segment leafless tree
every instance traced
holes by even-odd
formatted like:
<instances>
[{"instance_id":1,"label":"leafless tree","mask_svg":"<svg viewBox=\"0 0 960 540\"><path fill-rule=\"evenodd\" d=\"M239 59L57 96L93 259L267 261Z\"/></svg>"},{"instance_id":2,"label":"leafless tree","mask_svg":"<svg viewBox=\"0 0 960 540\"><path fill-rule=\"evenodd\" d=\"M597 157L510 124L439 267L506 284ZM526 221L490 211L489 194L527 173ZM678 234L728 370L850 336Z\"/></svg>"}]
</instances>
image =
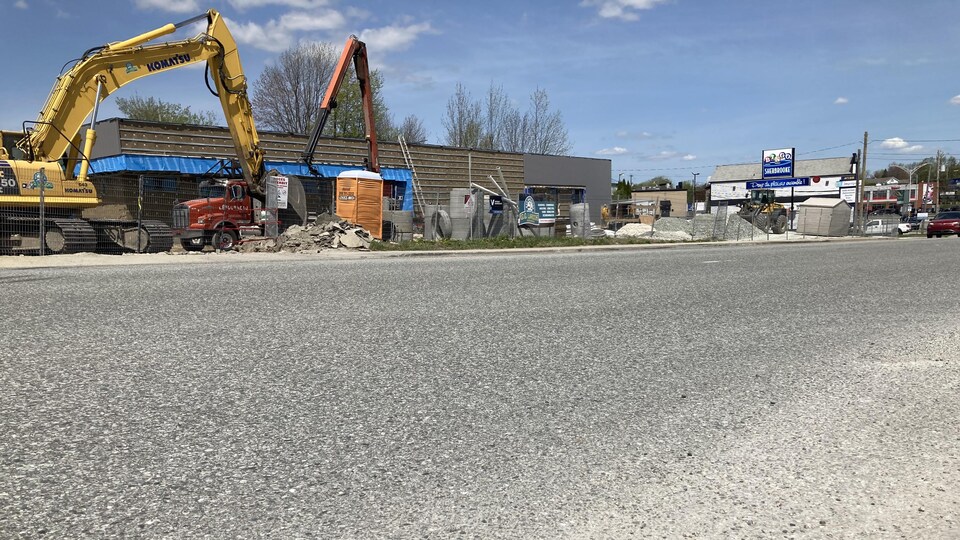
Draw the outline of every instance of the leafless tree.
<instances>
[{"instance_id":1,"label":"leafless tree","mask_svg":"<svg viewBox=\"0 0 960 540\"><path fill-rule=\"evenodd\" d=\"M499 151L504 149L504 135L505 122L508 115L516 110L511 105L508 97L501 86L495 86L492 81L486 97L484 115L483 136L481 140L480 148Z\"/></svg>"},{"instance_id":2,"label":"leafless tree","mask_svg":"<svg viewBox=\"0 0 960 540\"><path fill-rule=\"evenodd\" d=\"M447 102L447 113L442 123L446 131L446 145L464 148L479 148L483 130L482 113L481 103L472 101L469 94L462 84L458 83L455 94Z\"/></svg>"},{"instance_id":3,"label":"leafless tree","mask_svg":"<svg viewBox=\"0 0 960 540\"><path fill-rule=\"evenodd\" d=\"M398 129L400 134L402 134L406 142L410 144L423 144L427 142L428 137L428 133L422 121L414 115L409 115L403 120Z\"/></svg>"},{"instance_id":4,"label":"leafless tree","mask_svg":"<svg viewBox=\"0 0 960 540\"><path fill-rule=\"evenodd\" d=\"M456 92L447 103L447 115L443 122L447 132L446 143L453 146L472 147L500 151L562 155L570 151L568 134L559 111L551 111L547 91L539 88L531 95L529 111L522 113L514 106L502 88L491 83L485 100L474 102L462 84L458 84Z\"/></svg>"},{"instance_id":5,"label":"leafless tree","mask_svg":"<svg viewBox=\"0 0 960 540\"><path fill-rule=\"evenodd\" d=\"M276 64L266 67L254 85L252 102L258 123L270 129L301 134L309 133L319 118L320 106L339 59L339 52L332 43L303 43L282 53ZM355 72L351 69L336 98L336 104L324 128L323 135L335 137L362 138L366 132L359 86ZM395 132L388 109L380 91L383 83L380 72L375 70L370 73L369 87L373 97L374 119L379 139Z\"/></svg>"},{"instance_id":6,"label":"leafless tree","mask_svg":"<svg viewBox=\"0 0 960 540\"><path fill-rule=\"evenodd\" d=\"M300 134L307 134L318 118L319 106L322 101L326 87L333 73L339 56L334 46L329 43L301 43L295 47L281 53L275 64L267 66L255 82L252 97L252 101L257 121L266 128Z\"/></svg>"},{"instance_id":7,"label":"leafless tree","mask_svg":"<svg viewBox=\"0 0 960 540\"><path fill-rule=\"evenodd\" d=\"M527 115L521 114L516 108L512 108L504 117L502 146L501 150L515 152L525 152L527 125Z\"/></svg>"},{"instance_id":8,"label":"leafless tree","mask_svg":"<svg viewBox=\"0 0 960 540\"><path fill-rule=\"evenodd\" d=\"M528 114L528 119L526 128L526 146L525 151L530 153L560 155L566 154L570 148L567 131L563 123L562 117L559 111L550 111L549 99L545 90L538 88L531 96L531 108Z\"/></svg>"}]
</instances>

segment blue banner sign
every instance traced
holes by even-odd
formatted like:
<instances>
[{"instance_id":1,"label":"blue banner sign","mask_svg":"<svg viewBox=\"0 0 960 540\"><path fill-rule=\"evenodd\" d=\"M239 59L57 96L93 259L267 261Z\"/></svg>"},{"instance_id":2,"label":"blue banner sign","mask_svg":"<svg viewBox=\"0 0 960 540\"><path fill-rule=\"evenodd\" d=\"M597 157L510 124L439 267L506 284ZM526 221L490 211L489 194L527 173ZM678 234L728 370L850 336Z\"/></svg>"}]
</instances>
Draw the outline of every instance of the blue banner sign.
<instances>
[{"instance_id":1,"label":"blue banner sign","mask_svg":"<svg viewBox=\"0 0 960 540\"><path fill-rule=\"evenodd\" d=\"M795 148L785 148L783 149L767 150L763 151L762 160L762 179L779 178L791 178L794 174L794 162Z\"/></svg>"},{"instance_id":2,"label":"blue banner sign","mask_svg":"<svg viewBox=\"0 0 960 540\"><path fill-rule=\"evenodd\" d=\"M806 186L810 186L810 177L801 177L799 178L786 178L773 180L749 181L746 184L746 188L751 190L756 189L770 189L794 187Z\"/></svg>"},{"instance_id":3,"label":"blue banner sign","mask_svg":"<svg viewBox=\"0 0 960 540\"><path fill-rule=\"evenodd\" d=\"M555 224L556 219L556 205L553 201L537 200L532 196L527 196L521 196L518 220L518 225L531 225L538 226Z\"/></svg>"}]
</instances>

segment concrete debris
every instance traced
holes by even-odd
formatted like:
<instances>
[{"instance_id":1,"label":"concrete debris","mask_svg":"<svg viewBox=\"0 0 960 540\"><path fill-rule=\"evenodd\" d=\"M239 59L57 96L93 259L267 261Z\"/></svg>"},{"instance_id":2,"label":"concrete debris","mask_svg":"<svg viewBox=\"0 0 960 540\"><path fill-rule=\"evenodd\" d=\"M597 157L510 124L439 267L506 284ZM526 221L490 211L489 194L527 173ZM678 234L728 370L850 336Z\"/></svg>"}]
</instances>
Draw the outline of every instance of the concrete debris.
<instances>
[{"instance_id":1,"label":"concrete debris","mask_svg":"<svg viewBox=\"0 0 960 540\"><path fill-rule=\"evenodd\" d=\"M363 250L369 248L373 238L369 232L357 225L328 214L322 214L313 224L306 226L293 225L287 228L276 240L268 238L259 238L244 240L238 248L242 252L270 252L315 253L328 249L346 248Z\"/></svg>"}]
</instances>

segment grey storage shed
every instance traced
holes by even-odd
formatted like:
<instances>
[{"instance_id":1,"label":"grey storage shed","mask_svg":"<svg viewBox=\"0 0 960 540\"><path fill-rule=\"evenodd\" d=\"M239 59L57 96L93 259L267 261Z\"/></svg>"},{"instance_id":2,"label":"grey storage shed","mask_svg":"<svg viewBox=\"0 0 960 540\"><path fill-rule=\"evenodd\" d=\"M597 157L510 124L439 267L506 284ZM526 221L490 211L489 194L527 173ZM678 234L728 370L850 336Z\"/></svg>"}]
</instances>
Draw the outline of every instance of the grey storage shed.
<instances>
[{"instance_id":1,"label":"grey storage shed","mask_svg":"<svg viewBox=\"0 0 960 540\"><path fill-rule=\"evenodd\" d=\"M846 236L849 232L851 217L850 205L845 201L841 199L815 197L806 200L798 205L798 212L796 229L798 233L803 234L821 236Z\"/></svg>"}]
</instances>

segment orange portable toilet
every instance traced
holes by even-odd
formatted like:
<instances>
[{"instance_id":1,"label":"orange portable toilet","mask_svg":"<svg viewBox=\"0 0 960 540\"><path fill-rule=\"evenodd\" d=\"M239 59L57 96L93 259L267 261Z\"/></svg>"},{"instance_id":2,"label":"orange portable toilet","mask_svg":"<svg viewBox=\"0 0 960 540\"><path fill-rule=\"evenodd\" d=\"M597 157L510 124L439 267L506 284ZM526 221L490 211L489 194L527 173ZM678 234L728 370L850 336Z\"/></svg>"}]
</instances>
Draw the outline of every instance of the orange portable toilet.
<instances>
[{"instance_id":1,"label":"orange portable toilet","mask_svg":"<svg viewBox=\"0 0 960 540\"><path fill-rule=\"evenodd\" d=\"M383 179L378 173L362 170L344 171L338 175L336 187L336 214L341 218L358 225L369 231L374 238L382 239L383 203Z\"/></svg>"}]
</instances>

